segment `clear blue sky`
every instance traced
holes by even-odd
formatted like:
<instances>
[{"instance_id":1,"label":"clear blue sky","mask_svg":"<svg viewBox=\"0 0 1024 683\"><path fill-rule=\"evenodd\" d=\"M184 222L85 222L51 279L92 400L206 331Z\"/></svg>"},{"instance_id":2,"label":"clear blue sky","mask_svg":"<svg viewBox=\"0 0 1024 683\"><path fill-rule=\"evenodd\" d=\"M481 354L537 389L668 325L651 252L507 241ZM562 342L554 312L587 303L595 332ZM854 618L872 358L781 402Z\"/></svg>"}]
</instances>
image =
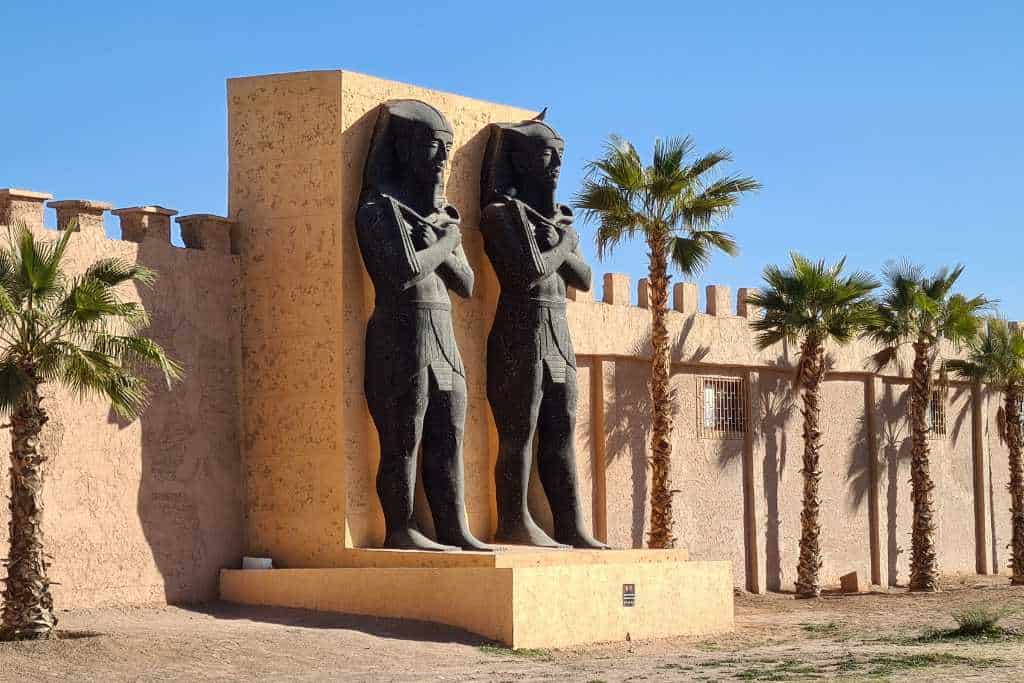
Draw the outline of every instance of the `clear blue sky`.
<instances>
[{"instance_id":1,"label":"clear blue sky","mask_svg":"<svg viewBox=\"0 0 1024 683\"><path fill-rule=\"evenodd\" d=\"M1024 221L1024 9L1020 0L997 2L860 2L843 9L821 3L591 1L587 2L256 2L66 3L7 0L0 5L0 94L0 185L53 192L57 197L102 199L121 206L155 202L187 212L226 212L226 77L311 69L342 68L525 107L550 106L550 120L568 140L561 199L570 200L586 160L596 155L608 133L619 132L647 151L656 136L692 134L703 151L723 146L735 152L734 169L757 176L766 189L746 201L725 228L737 236L743 253L715 260L702 282L756 287L764 263L781 261L791 249L830 259L846 254L855 266L877 270L888 258L908 256L930 267L961 261L968 266L963 289L999 298L1006 316L1024 321L1024 291L1020 288ZM597 272L630 272L635 280L645 272L645 249L633 243L595 267ZM581 228L593 257L592 231Z\"/></svg>"}]
</instances>

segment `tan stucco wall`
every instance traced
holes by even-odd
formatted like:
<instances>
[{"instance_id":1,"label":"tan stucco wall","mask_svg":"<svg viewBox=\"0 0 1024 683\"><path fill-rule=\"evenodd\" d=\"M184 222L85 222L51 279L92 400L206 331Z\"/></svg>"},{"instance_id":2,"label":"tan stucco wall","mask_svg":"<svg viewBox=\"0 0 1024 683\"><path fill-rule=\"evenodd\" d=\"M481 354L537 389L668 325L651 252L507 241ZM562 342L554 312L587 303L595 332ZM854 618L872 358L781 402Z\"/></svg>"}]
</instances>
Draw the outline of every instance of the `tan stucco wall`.
<instances>
[{"instance_id":1,"label":"tan stucco wall","mask_svg":"<svg viewBox=\"0 0 1024 683\"><path fill-rule=\"evenodd\" d=\"M241 476L237 443L238 261L230 255L175 247L151 238L140 244L112 240L84 232L73 235L66 258L69 273L79 273L98 258L119 257L157 269L160 277L153 289L126 287L124 297L144 304L154 320L148 333L185 366L185 379L169 393L157 376L152 375L153 402L140 418L129 421L118 418L102 400L76 401L64 389L48 388L44 403L50 418L42 436L42 447L48 456L44 523L56 604L60 608L201 601L216 598L218 569L236 564L241 551ZM7 503L0 506L0 547L6 548L8 530ZM7 464L0 467L0 488L6 501L9 485ZM9 452L9 434L0 431L0 453ZM51 230L39 233L50 238L58 234Z\"/></svg>"},{"instance_id":2,"label":"tan stucco wall","mask_svg":"<svg viewBox=\"0 0 1024 683\"><path fill-rule=\"evenodd\" d=\"M999 409L1004 405L1004 398L999 392L991 392L984 399L988 406L982 439L984 449L987 457L984 468L984 493L987 499L983 502L988 522L983 529L986 534L984 547L987 554L989 572L1009 574L1011 531L1010 517L1011 501L1007 487L1009 482L1008 449L1001 436L997 417Z\"/></svg>"},{"instance_id":3,"label":"tan stucco wall","mask_svg":"<svg viewBox=\"0 0 1024 683\"><path fill-rule=\"evenodd\" d=\"M822 559L821 580L827 584L837 584L839 575L856 570L867 580L871 575L871 554L867 488L871 483L863 405L864 382L837 380L823 384L821 405L822 445L820 459L822 475L820 483L821 507ZM762 421L758 435L762 441L763 457L758 464L764 471L765 531L763 556L768 588L772 590L792 590L795 579L801 530L800 516L803 491L802 466L803 448L801 404L787 404L785 393L792 375L762 373L758 396L760 412L772 416Z\"/></svg>"},{"instance_id":4,"label":"tan stucco wall","mask_svg":"<svg viewBox=\"0 0 1024 683\"><path fill-rule=\"evenodd\" d=\"M975 573L974 470L972 446L972 423L969 386L959 385L950 388L947 396L946 437L932 440L931 474L935 484L934 497L941 503L936 506L937 559L941 571L949 573ZM905 533L911 532L908 525Z\"/></svg>"}]
</instances>

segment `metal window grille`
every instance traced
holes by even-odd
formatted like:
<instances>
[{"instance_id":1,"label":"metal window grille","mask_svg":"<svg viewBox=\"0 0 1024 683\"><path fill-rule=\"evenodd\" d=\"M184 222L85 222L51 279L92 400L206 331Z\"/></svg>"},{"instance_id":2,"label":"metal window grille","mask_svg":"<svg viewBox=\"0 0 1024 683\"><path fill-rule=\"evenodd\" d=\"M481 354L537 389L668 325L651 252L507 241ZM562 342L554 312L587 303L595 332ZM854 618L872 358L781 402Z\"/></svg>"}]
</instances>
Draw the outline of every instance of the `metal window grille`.
<instances>
[{"instance_id":1,"label":"metal window grille","mask_svg":"<svg viewBox=\"0 0 1024 683\"><path fill-rule=\"evenodd\" d=\"M747 429L746 389L743 380L739 378L711 377L702 377L698 383L698 422L701 436L731 439L742 439Z\"/></svg>"},{"instance_id":2,"label":"metal window grille","mask_svg":"<svg viewBox=\"0 0 1024 683\"><path fill-rule=\"evenodd\" d=\"M937 437L946 435L946 414L944 398L941 391L936 390L932 392L928 413L929 431L931 435Z\"/></svg>"}]
</instances>

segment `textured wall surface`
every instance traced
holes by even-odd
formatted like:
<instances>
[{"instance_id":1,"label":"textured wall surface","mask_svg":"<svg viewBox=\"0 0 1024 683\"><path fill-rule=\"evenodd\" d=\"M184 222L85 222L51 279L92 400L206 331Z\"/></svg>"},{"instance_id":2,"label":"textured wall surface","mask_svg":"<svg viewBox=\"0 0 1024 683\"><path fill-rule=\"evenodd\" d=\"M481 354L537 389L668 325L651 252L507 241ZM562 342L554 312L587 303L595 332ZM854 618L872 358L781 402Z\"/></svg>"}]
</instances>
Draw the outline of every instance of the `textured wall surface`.
<instances>
[{"instance_id":1,"label":"textured wall surface","mask_svg":"<svg viewBox=\"0 0 1024 683\"><path fill-rule=\"evenodd\" d=\"M238 397L236 385L239 341L237 311L238 261L231 255L175 247L156 239L135 243L109 240L83 231L73 235L66 260L69 272L77 273L99 258L116 256L155 268L160 276L154 288L125 288L124 297L143 303L154 320L148 333L185 366L185 379L170 392L156 376L152 376L153 402L140 418L130 421L118 418L103 401L78 402L61 389L47 388L44 404L51 417L43 432L42 446L48 456L45 523L47 547L53 557L51 573L58 608L202 601L216 598L218 569L237 565L241 551L241 474L238 449ZM8 528L6 503L0 510L0 547L6 547ZM8 466L0 468L0 490L9 491ZM3 430L0 451L9 452L9 435ZM39 234L57 236L55 230Z\"/></svg>"},{"instance_id":2,"label":"textured wall surface","mask_svg":"<svg viewBox=\"0 0 1024 683\"><path fill-rule=\"evenodd\" d=\"M988 457L983 467L985 500L984 507L988 519L982 531L986 534L985 550L988 556L988 569L994 573L1009 573L1011 531L1010 516L1011 502L1008 490L1009 476L1008 462L1009 454L999 426L998 415L1005 399L998 393L989 393L984 399L987 405L986 416L982 438L983 448Z\"/></svg>"},{"instance_id":3,"label":"textured wall surface","mask_svg":"<svg viewBox=\"0 0 1024 683\"><path fill-rule=\"evenodd\" d=\"M946 436L932 439L931 475L935 484L934 494L937 505L937 557L940 570L947 573L975 573L974 468L972 442L971 394L969 386L959 385L950 388L946 400ZM905 483L904 496L909 498L909 486ZM907 525L903 531L909 535L910 529Z\"/></svg>"},{"instance_id":4,"label":"textured wall surface","mask_svg":"<svg viewBox=\"0 0 1024 683\"><path fill-rule=\"evenodd\" d=\"M863 381L830 381L823 384L821 421L823 436L820 456L822 475L820 486L821 501L822 559L821 580L827 584L837 584L839 575L857 570L864 577L870 577L871 560L867 489L869 485L867 437L863 417ZM803 487L802 468L803 448L801 404L775 406L780 414L761 425L765 442L765 502L772 512L768 520L771 538L766 537L764 553L768 588L774 590L792 590L796 575L801 529L800 516ZM767 376L762 372L762 397L768 394L771 400L783 395L790 376Z\"/></svg>"},{"instance_id":5,"label":"textured wall surface","mask_svg":"<svg viewBox=\"0 0 1024 683\"><path fill-rule=\"evenodd\" d=\"M270 553L296 566L330 562L332 549L343 547L345 470L339 455L342 442L342 252L341 118L340 73L324 72L281 78L236 79L228 82L229 160L229 212L240 221L242 366L241 377L242 450L248 505L246 512L247 550L252 553ZM307 542L311 536L322 540L316 548Z\"/></svg>"},{"instance_id":6,"label":"textured wall surface","mask_svg":"<svg viewBox=\"0 0 1024 683\"><path fill-rule=\"evenodd\" d=\"M675 531L680 544L688 548L693 559L704 560L730 560L733 576L742 583L745 558L743 481L744 439L697 434L699 404L702 400L703 374L687 367L674 374L672 386L676 393L675 418L685 428L674 431L672 487L679 491L674 506ZM745 372L729 369L712 369L707 376L745 379ZM643 367L643 376L647 377L648 369Z\"/></svg>"}]
</instances>

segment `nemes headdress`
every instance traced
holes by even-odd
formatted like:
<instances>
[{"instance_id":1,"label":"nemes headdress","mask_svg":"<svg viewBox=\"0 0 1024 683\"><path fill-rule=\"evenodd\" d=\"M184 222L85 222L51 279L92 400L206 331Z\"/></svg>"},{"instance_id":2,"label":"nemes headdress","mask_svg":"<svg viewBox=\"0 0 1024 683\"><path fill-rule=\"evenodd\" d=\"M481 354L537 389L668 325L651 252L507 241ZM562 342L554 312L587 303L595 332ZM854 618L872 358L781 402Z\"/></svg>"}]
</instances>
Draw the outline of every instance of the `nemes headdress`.
<instances>
[{"instance_id":1,"label":"nemes headdress","mask_svg":"<svg viewBox=\"0 0 1024 683\"><path fill-rule=\"evenodd\" d=\"M547 107L538 116L533 119L516 123L500 123L492 124L483 163L481 178L481 208L505 196L515 197L517 193L517 180L511 158L514 151L547 146L553 141L564 142L560 135L548 124L544 122Z\"/></svg>"},{"instance_id":2,"label":"nemes headdress","mask_svg":"<svg viewBox=\"0 0 1024 683\"><path fill-rule=\"evenodd\" d=\"M398 170L396 143L403 139L414 139L419 136L430 138L437 132L452 134L452 128L446 117L437 109L424 101L409 99L387 101L380 105L364 168L363 181L363 195L374 190L394 195L401 180Z\"/></svg>"}]
</instances>

